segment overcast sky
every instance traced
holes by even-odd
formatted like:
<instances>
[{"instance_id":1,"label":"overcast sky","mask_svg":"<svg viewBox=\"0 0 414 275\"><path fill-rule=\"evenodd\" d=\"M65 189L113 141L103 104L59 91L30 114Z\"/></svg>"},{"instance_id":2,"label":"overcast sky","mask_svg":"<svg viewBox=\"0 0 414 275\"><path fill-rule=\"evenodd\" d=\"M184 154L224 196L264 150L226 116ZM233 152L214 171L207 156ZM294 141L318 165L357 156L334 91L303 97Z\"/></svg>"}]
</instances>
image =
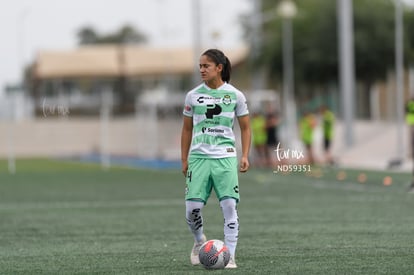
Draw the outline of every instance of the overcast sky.
<instances>
[{"instance_id":1,"label":"overcast sky","mask_svg":"<svg viewBox=\"0 0 414 275\"><path fill-rule=\"evenodd\" d=\"M23 65L33 61L37 52L46 49L68 49L76 47L76 33L80 27L88 25L93 27L100 33L114 32L127 22L146 34L151 45L160 46L164 45L177 46L191 46L192 40L192 5L191 0L72 0L68 1L56 0L15 0L11 1L4 1L0 10L0 33L2 41L0 55L0 96L5 83L16 83L20 77L20 69ZM202 38L205 46L226 47L237 47L241 42L241 29L237 22L240 14L250 10L253 0L200 0L202 12L201 22L203 29ZM220 31L220 38L214 40L210 34L215 31Z\"/></svg>"},{"instance_id":2,"label":"overcast sky","mask_svg":"<svg viewBox=\"0 0 414 275\"><path fill-rule=\"evenodd\" d=\"M11 1L4 1L0 10L0 35L1 39L0 56L0 96L2 96L3 88L7 83L16 83L20 78L21 69L23 65L33 61L37 52L46 49L68 49L76 47L76 33L79 28L88 25L92 26L100 33L106 33L115 31L124 24L129 23L146 34L152 45L191 46L192 40L192 4L191 0L48 0L13 0ZM217 47L222 48L237 47L241 42L241 29L238 23L239 14L250 12L254 0L200 0L202 13L201 23L203 30L202 36L204 47ZM217 40L212 39L211 33L216 31L220 32L221 38ZM413 4L414 0L403 0Z\"/></svg>"}]
</instances>

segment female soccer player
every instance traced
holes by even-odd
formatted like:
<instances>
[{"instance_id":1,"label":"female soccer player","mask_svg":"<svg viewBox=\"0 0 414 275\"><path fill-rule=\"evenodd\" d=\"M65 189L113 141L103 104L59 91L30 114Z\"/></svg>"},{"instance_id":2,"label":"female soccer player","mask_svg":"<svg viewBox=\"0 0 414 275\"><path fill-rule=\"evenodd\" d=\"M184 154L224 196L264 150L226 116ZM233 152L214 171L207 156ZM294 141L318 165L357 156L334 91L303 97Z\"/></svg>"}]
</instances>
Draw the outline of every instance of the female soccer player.
<instances>
[{"instance_id":1,"label":"female soccer player","mask_svg":"<svg viewBox=\"0 0 414 275\"><path fill-rule=\"evenodd\" d=\"M209 49L201 55L199 69L203 83L186 94L181 141L182 172L186 178L186 193L185 197L186 215L187 224L194 237L195 242L191 252L190 260L193 265L199 264L198 253L201 246L206 240L203 230L202 208L207 202L213 188L218 198L224 218L224 241L229 250L231 258L226 268L236 268L235 257L235 252L238 239L239 225L237 210L237 204L240 198L239 191L235 137L233 130L234 120L237 116L241 131L242 155L240 159L240 172L246 172L249 167L248 155L250 150L251 134L248 109L245 96L229 83L231 71L231 64L229 60L219 49Z\"/></svg>"}]
</instances>

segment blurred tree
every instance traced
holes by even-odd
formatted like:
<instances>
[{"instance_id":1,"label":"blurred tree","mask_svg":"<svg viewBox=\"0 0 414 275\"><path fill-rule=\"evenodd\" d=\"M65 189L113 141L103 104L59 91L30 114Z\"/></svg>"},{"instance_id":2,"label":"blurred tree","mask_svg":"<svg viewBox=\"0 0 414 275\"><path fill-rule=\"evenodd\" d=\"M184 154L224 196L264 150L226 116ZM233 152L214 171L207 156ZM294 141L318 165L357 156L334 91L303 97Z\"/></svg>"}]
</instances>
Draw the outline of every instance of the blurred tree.
<instances>
[{"instance_id":1,"label":"blurred tree","mask_svg":"<svg viewBox=\"0 0 414 275\"><path fill-rule=\"evenodd\" d=\"M410 8L412 9L407 9L404 15L404 26L405 32L404 30L405 40L405 44L406 58L408 63L412 68L414 65L414 32L411 30L414 30L414 8Z\"/></svg>"},{"instance_id":2,"label":"blurred tree","mask_svg":"<svg viewBox=\"0 0 414 275\"><path fill-rule=\"evenodd\" d=\"M80 29L77 34L79 45L104 44L113 44L118 45L118 61L120 70L118 79L115 81L113 89L115 90L120 101L120 106L118 111L122 113L132 112L134 109L134 104L135 96L134 91L131 91L125 69L125 44L135 44L144 43L148 40L145 35L135 29L130 25L126 24L116 31L116 32L103 35L99 35L94 29L93 27L87 26Z\"/></svg>"},{"instance_id":3,"label":"blurred tree","mask_svg":"<svg viewBox=\"0 0 414 275\"><path fill-rule=\"evenodd\" d=\"M296 86L308 89L313 86L327 85L338 82L338 46L337 1L331 0L295 0L299 12L293 20L293 37L295 76ZM374 81L385 79L389 71L395 68L395 29L394 18L395 12L393 0L358 0L353 2L354 12L354 26L355 64L357 81L364 84L365 96L369 96L368 92ZM274 18L263 24L263 45L260 53L255 63L266 67L269 73L269 79L279 81L282 76L282 37L281 32L283 19L275 15ZM406 11L405 27L406 45L406 60L414 58L414 15ZM263 13L268 15L270 10L275 10L278 3L273 0L263 0ZM245 22L246 38L249 30Z\"/></svg>"},{"instance_id":4,"label":"blurred tree","mask_svg":"<svg viewBox=\"0 0 414 275\"><path fill-rule=\"evenodd\" d=\"M337 76L338 59L337 30L337 20L336 1L316 0L311 1L297 0L299 14L294 19L294 34L295 72L297 79L307 82L315 83L331 80L336 80ZM394 7L391 0L376 0L374 5L371 0L359 0L354 2L354 31L356 75L359 80L370 81L384 78L387 72L394 64ZM264 46L260 60L271 69L272 74L281 74L282 53L281 48L281 19L276 17L264 26ZM274 8L273 0L263 0L266 8Z\"/></svg>"},{"instance_id":5,"label":"blurred tree","mask_svg":"<svg viewBox=\"0 0 414 275\"><path fill-rule=\"evenodd\" d=\"M79 45L100 44L133 44L144 43L148 41L146 35L135 29L129 24L123 26L118 30L116 32L103 35L99 35L94 29L93 27L89 26L82 27L77 33L78 43Z\"/></svg>"},{"instance_id":6,"label":"blurred tree","mask_svg":"<svg viewBox=\"0 0 414 275\"><path fill-rule=\"evenodd\" d=\"M78 42L79 45L84 45L93 44L97 43L98 37L97 33L95 31L92 27L88 26L87 26L80 29L77 34Z\"/></svg>"},{"instance_id":7,"label":"blurred tree","mask_svg":"<svg viewBox=\"0 0 414 275\"><path fill-rule=\"evenodd\" d=\"M354 1L354 27L355 55L356 75L357 79L366 83L368 88L375 80L384 80L389 70L393 70L395 66L395 9L393 1L387 0L377 0L374 7L372 1L366 0Z\"/></svg>"}]
</instances>

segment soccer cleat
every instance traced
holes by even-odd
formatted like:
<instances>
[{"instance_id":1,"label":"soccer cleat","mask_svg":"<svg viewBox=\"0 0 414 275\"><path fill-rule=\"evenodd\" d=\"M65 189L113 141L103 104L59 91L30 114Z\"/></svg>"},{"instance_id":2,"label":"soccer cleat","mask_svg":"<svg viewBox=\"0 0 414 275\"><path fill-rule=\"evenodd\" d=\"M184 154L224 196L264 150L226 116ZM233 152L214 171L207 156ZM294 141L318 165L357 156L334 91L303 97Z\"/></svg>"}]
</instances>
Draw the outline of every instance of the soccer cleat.
<instances>
[{"instance_id":1,"label":"soccer cleat","mask_svg":"<svg viewBox=\"0 0 414 275\"><path fill-rule=\"evenodd\" d=\"M229 269L233 269L237 268L237 266L234 258L232 257L231 257L228 263L225 267L225 268Z\"/></svg>"},{"instance_id":2,"label":"soccer cleat","mask_svg":"<svg viewBox=\"0 0 414 275\"><path fill-rule=\"evenodd\" d=\"M190 257L190 260L192 265L196 265L200 264L199 257L199 251L203 243L206 242L207 239L205 235L203 234L201 242L195 242L192 249Z\"/></svg>"}]
</instances>

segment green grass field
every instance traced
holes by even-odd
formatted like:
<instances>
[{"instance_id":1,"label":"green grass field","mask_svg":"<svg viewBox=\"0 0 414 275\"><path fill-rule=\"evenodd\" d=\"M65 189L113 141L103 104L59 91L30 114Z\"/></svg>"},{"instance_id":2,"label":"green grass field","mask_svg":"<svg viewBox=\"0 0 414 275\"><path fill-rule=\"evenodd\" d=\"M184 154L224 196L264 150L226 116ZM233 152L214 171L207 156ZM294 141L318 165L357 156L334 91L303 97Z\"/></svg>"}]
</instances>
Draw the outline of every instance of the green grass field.
<instances>
[{"instance_id":1,"label":"green grass field","mask_svg":"<svg viewBox=\"0 0 414 275\"><path fill-rule=\"evenodd\" d=\"M18 174L8 175L6 161L0 161L0 274L414 274L414 194L406 193L412 175L400 173L364 171L367 177L366 183L358 183L357 178L361 171L346 170L346 179L337 181L338 169L317 170L311 175L299 173L289 175L275 174L270 170L252 170L240 177L241 202L239 206L240 230L237 258L238 270L207 271L198 266L190 266L189 255L193 241L187 228L184 216L184 178L179 171L163 171L114 168L103 172L98 165L44 160L19 160L17 164ZM209 239L223 239L223 219L216 198L212 196L204 210L205 232ZM384 176L392 176L393 182L388 186L383 185Z\"/></svg>"}]
</instances>

